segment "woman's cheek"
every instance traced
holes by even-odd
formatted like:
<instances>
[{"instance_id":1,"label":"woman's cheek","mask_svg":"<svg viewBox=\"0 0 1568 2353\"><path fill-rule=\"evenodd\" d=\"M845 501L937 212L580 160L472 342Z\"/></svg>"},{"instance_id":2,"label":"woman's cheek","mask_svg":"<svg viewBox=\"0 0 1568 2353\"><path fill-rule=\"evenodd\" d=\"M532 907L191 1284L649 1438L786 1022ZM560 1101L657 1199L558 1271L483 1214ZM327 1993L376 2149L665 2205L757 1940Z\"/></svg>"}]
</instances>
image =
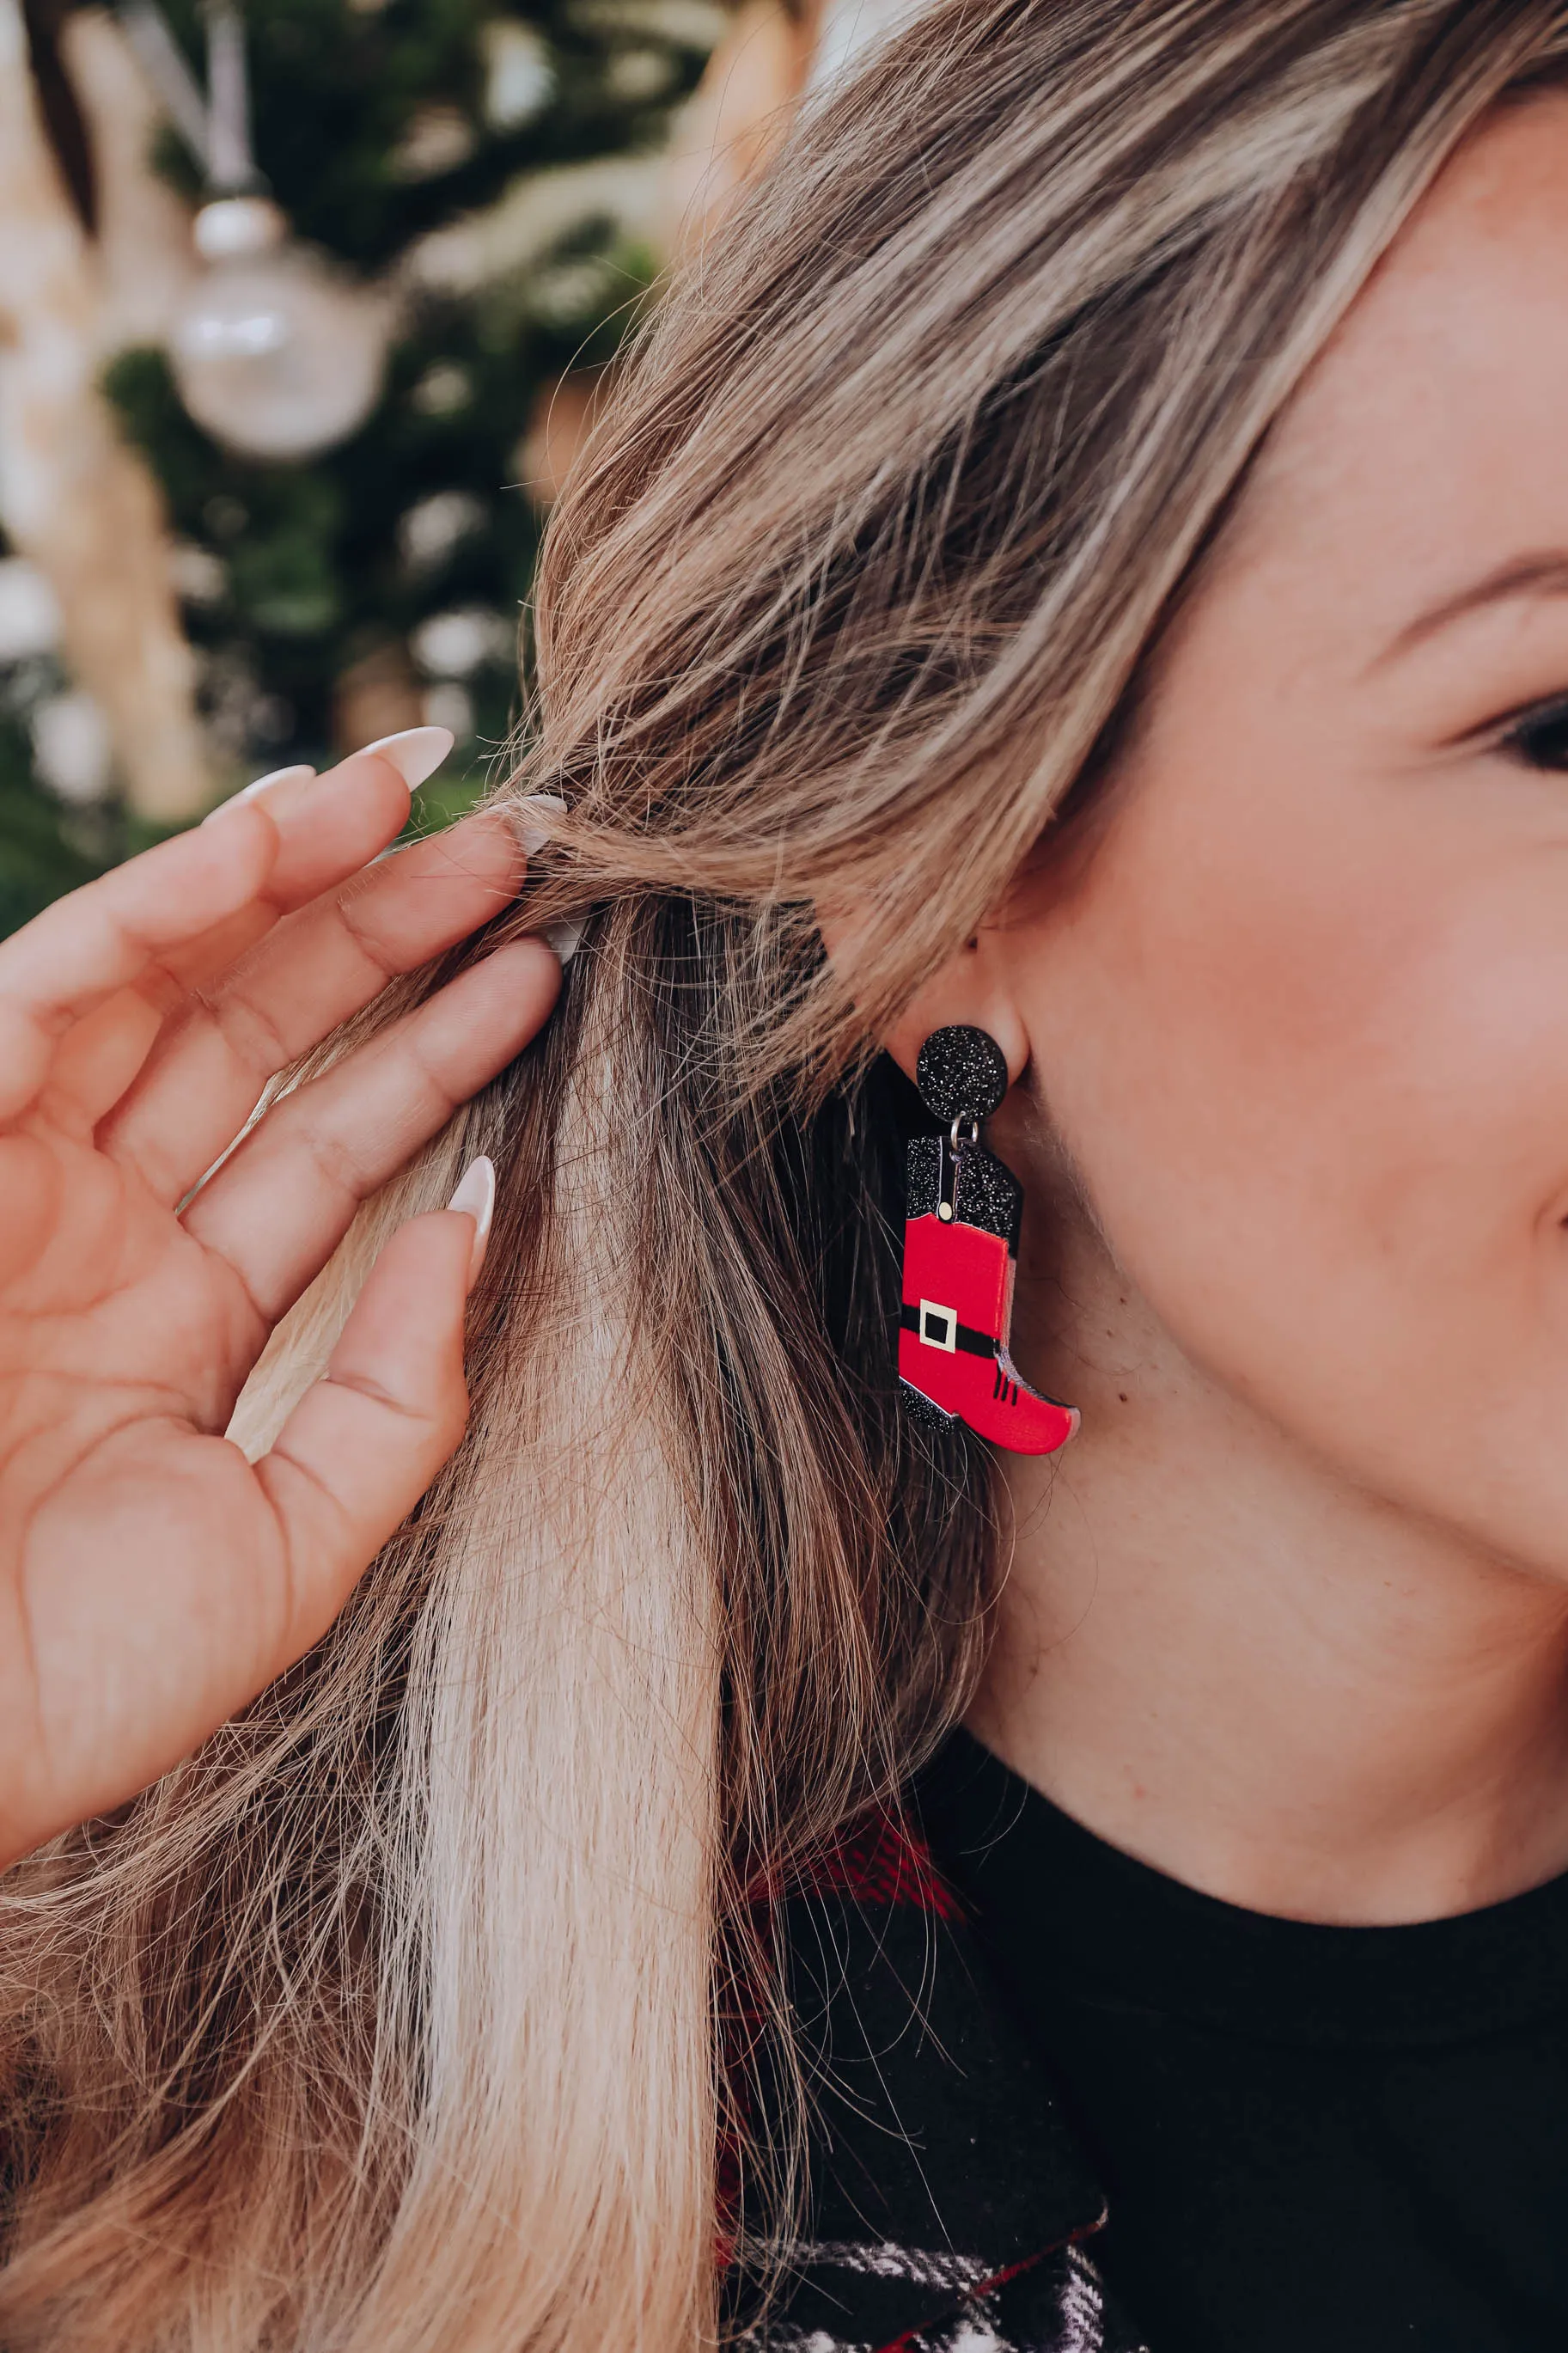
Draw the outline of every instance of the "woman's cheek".
<instances>
[{"instance_id":1,"label":"woman's cheek","mask_svg":"<svg viewBox=\"0 0 1568 2353\"><path fill-rule=\"evenodd\" d=\"M1286 844L1233 803L1227 825L1207 824L1205 855L1170 837L1169 820L1129 832L1063 923L1049 926L1027 976L1028 1009L1044 1088L1118 1259L1186 1356L1354 1479L1415 1507L1454 1516L1510 1548L1563 1547L1568 1515L1568 860L1508 849L1487 863L1471 834L1376 821L1326 807Z\"/></svg>"}]
</instances>

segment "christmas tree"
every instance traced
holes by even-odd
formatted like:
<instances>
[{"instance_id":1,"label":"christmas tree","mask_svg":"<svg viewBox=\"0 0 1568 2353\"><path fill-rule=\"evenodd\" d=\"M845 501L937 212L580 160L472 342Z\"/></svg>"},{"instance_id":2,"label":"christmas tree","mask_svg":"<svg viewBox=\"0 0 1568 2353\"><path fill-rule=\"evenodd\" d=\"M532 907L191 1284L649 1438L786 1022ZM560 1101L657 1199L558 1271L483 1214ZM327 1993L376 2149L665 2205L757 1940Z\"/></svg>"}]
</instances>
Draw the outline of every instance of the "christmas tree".
<instances>
[{"instance_id":1,"label":"christmas tree","mask_svg":"<svg viewBox=\"0 0 1568 2353\"><path fill-rule=\"evenodd\" d=\"M155 481L207 777L203 806L265 767L324 759L395 728L433 719L452 727L458 747L424 817L437 820L477 791L517 712L518 640L545 504L603 371L636 316L656 269L650 230L669 114L692 88L725 20L708 0L256 0L242 33L256 173L284 247L242 266L301 276L322 417L267 415L268 377L206 360L223 326L224 251L171 260L165 212L157 298L118 305L143 332L106 336L95 373L122 435ZM160 828L202 810L137 807L118 790L112 736L61 653L60 602L16 530L0 565L0 924L6 928ZM110 132L125 125L104 90L130 56L153 93L141 142L183 236L207 194L189 114L224 67L200 0L132 1L116 19L44 4L25 10L33 104L90 260L124 229L132 206ZM367 370L368 412L346 430L331 417L356 368ZM0 378L0 437L18 412ZM0 448L0 526L7 525L5 452ZM247 219L244 190L217 224Z\"/></svg>"}]
</instances>

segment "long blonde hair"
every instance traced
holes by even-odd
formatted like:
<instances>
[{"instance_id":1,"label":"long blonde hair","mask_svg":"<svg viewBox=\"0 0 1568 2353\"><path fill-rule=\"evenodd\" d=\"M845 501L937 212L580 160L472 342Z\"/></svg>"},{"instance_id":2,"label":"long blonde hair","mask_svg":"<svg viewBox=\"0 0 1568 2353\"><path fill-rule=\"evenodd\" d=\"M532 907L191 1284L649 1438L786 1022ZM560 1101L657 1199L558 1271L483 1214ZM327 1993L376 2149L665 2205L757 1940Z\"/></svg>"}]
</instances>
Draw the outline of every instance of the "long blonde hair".
<instances>
[{"instance_id":1,"label":"long blonde hair","mask_svg":"<svg viewBox=\"0 0 1568 2353\"><path fill-rule=\"evenodd\" d=\"M890 1791L962 1709L982 1651L1000 1542L984 1453L905 1429L894 1401L901 1085L865 1044L918 979L971 933L1049 828L1065 833L1110 767L1145 656L1281 406L1454 145L1499 97L1553 77L1568 47L1561 0L942 0L798 122L767 183L671 290L552 528L537 596L538 717L500 802L548 789L568 804L523 901L491 931L582 913L587 934L548 1033L374 1205L272 1345L241 1408L254 1446L319 1366L377 1240L483 1147L500 1170L499 1217L471 1321L472 1425L461 1451L316 1651L186 1763L120 1814L60 1840L13 1873L0 1918L0 2038L12 2222L0 2340L13 2353L684 2353L716 2331L717 2150L753 2137L740 2191L760 2228L796 2190L787 2114L761 2150L746 2084L760 2036L784 2034L748 1880L783 1877ZM814 910L842 901L863 919L850 986L822 959ZM408 1000L397 989L328 1057Z\"/></svg>"}]
</instances>

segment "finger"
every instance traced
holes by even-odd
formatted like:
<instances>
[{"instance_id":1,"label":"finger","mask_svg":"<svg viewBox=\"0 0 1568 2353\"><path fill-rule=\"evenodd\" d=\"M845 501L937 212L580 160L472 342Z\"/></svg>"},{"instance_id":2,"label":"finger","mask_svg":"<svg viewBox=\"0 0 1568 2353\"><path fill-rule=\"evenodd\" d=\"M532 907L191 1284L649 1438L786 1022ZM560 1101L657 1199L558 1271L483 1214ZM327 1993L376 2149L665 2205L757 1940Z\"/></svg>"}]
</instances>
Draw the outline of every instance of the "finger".
<instances>
[{"instance_id":1,"label":"finger","mask_svg":"<svg viewBox=\"0 0 1568 2353\"><path fill-rule=\"evenodd\" d=\"M560 965L540 940L523 939L504 947L466 972L366 1049L278 1103L195 1197L184 1215L187 1229L234 1268L264 1324L271 1326L299 1295L342 1237L360 1202L385 1183L449 1118L454 1109L512 1060L541 1027L560 988Z\"/></svg>"},{"instance_id":2,"label":"finger","mask_svg":"<svg viewBox=\"0 0 1568 2353\"><path fill-rule=\"evenodd\" d=\"M203 820L205 827L217 824L260 795L280 834L281 847L269 893L279 913L299 907L330 889L384 851L407 821L412 792L438 767L454 741L449 729L419 726L361 749L319 776L308 766L290 767L248 786ZM195 944L181 966L181 976L191 987L212 978L247 948L258 931L237 925Z\"/></svg>"},{"instance_id":3,"label":"finger","mask_svg":"<svg viewBox=\"0 0 1568 2353\"><path fill-rule=\"evenodd\" d=\"M39 1094L38 1106L48 1121L89 1144L99 1119L123 1093L153 1050L166 1020L159 1001L164 996L179 997L176 989L153 990L134 985L116 990L62 1034L49 1076Z\"/></svg>"},{"instance_id":4,"label":"finger","mask_svg":"<svg viewBox=\"0 0 1568 2353\"><path fill-rule=\"evenodd\" d=\"M482 815L400 852L283 921L215 987L195 997L162 1037L136 1079L99 1131L100 1147L137 1170L156 1197L172 1204L183 1198L238 1133L271 1078L375 997L391 976L416 968L472 932L516 898L524 863L514 828L500 815Z\"/></svg>"},{"instance_id":5,"label":"finger","mask_svg":"<svg viewBox=\"0 0 1568 2353\"><path fill-rule=\"evenodd\" d=\"M393 841L407 817L410 793L402 775L384 757L359 754L319 779L296 771L255 801L228 804L197 831L200 838L223 837L232 825L251 822L259 807L275 828L278 846L264 890L164 954L86 1017L62 1040L50 1072L50 1111L71 1125L93 1127L129 1088L166 1021L179 1017L192 991L232 965L290 912L353 878Z\"/></svg>"},{"instance_id":6,"label":"finger","mask_svg":"<svg viewBox=\"0 0 1568 2353\"><path fill-rule=\"evenodd\" d=\"M289 1605L275 1672L294 1661L326 1630L366 1565L399 1525L462 1437L468 1409L462 1363L463 1311L475 1245L475 1219L447 1209L411 1219L384 1249L342 1332L324 1377L308 1391L255 1469L278 1519L289 1571Z\"/></svg>"},{"instance_id":7,"label":"finger","mask_svg":"<svg viewBox=\"0 0 1568 2353\"><path fill-rule=\"evenodd\" d=\"M256 805L236 811L225 826L196 830L168 840L57 902L0 945L0 1119L13 1117L35 1099L52 1071L62 1032L116 990L144 980L172 954L259 897L278 856L279 836L268 817Z\"/></svg>"},{"instance_id":8,"label":"finger","mask_svg":"<svg viewBox=\"0 0 1568 2353\"><path fill-rule=\"evenodd\" d=\"M280 848L268 894L282 913L300 907L340 884L387 848L408 820L414 786L429 772L429 757L409 765L395 744L392 756L378 748L358 751L317 776L288 772L261 797L280 834ZM205 829L218 830L247 804L237 800L214 812ZM450 744L447 730L417 731L413 735L430 734L437 749ZM215 965L206 974L191 974L193 984L210 976Z\"/></svg>"}]
</instances>

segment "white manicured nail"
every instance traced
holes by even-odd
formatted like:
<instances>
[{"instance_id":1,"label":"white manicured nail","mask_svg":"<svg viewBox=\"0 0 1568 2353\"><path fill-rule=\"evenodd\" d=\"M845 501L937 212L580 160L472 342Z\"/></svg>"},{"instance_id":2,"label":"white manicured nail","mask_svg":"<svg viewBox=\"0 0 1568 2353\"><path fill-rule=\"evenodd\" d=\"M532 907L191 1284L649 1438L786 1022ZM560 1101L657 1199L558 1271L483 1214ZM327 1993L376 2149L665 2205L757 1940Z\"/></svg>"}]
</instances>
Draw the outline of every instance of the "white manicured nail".
<instances>
[{"instance_id":1,"label":"white manicured nail","mask_svg":"<svg viewBox=\"0 0 1568 2353\"><path fill-rule=\"evenodd\" d=\"M295 764L264 775L239 789L209 813L201 822L206 824L240 805L282 784L306 781L314 778L317 770L307 764Z\"/></svg>"},{"instance_id":2,"label":"white manicured nail","mask_svg":"<svg viewBox=\"0 0 1568 2353\"><path fill-rule=\"evenodd\" d=\"M456 739L452 731L443 726L426 725L400 731L361 747L362 754L374 754L388 761L400 774L411 790L421 785L439 767L452 749Z\"/></svg>"},{"instance_id":3,"label":"white manicured nail","mask_svg":"<svg viewBox=\"0 0 1568 2353\"><path fill-rule=\"evenodd\" d=\"M564 814L567 805L563 799L552 794L542 793L522 797L517 805L520 812L534 807ZM520 828L520 838L526 855L531 857L542 848L549 838L548 830L525 823Z\"/></svg>"},{"instance_id":4,"label":"white manicured nail","mask_svg":"<svg viewBox=\"0 0 1568 2353\"><path fill-rule=\"evenodd\" d=\"M542 927L538 934L553 951L563 967L572 959L580 945L585 926L584 919L572 918L560 920Z\"/></svg>"},{"instance_id":5,"label":"white manicured nail","mask_svg":"<svg viewBox=\"0 0 1568 2353\"><path fill-rule=\"evenodd\" d=\"M468 1282L472 1282L481 1263L492 1218L496 1193L496 1171L489 1156L479 1155L469 1164L447 1206L449 1209L468 1215L474 1221L476 1231L470 1255Z\"/></svg>"}]
</instances>

